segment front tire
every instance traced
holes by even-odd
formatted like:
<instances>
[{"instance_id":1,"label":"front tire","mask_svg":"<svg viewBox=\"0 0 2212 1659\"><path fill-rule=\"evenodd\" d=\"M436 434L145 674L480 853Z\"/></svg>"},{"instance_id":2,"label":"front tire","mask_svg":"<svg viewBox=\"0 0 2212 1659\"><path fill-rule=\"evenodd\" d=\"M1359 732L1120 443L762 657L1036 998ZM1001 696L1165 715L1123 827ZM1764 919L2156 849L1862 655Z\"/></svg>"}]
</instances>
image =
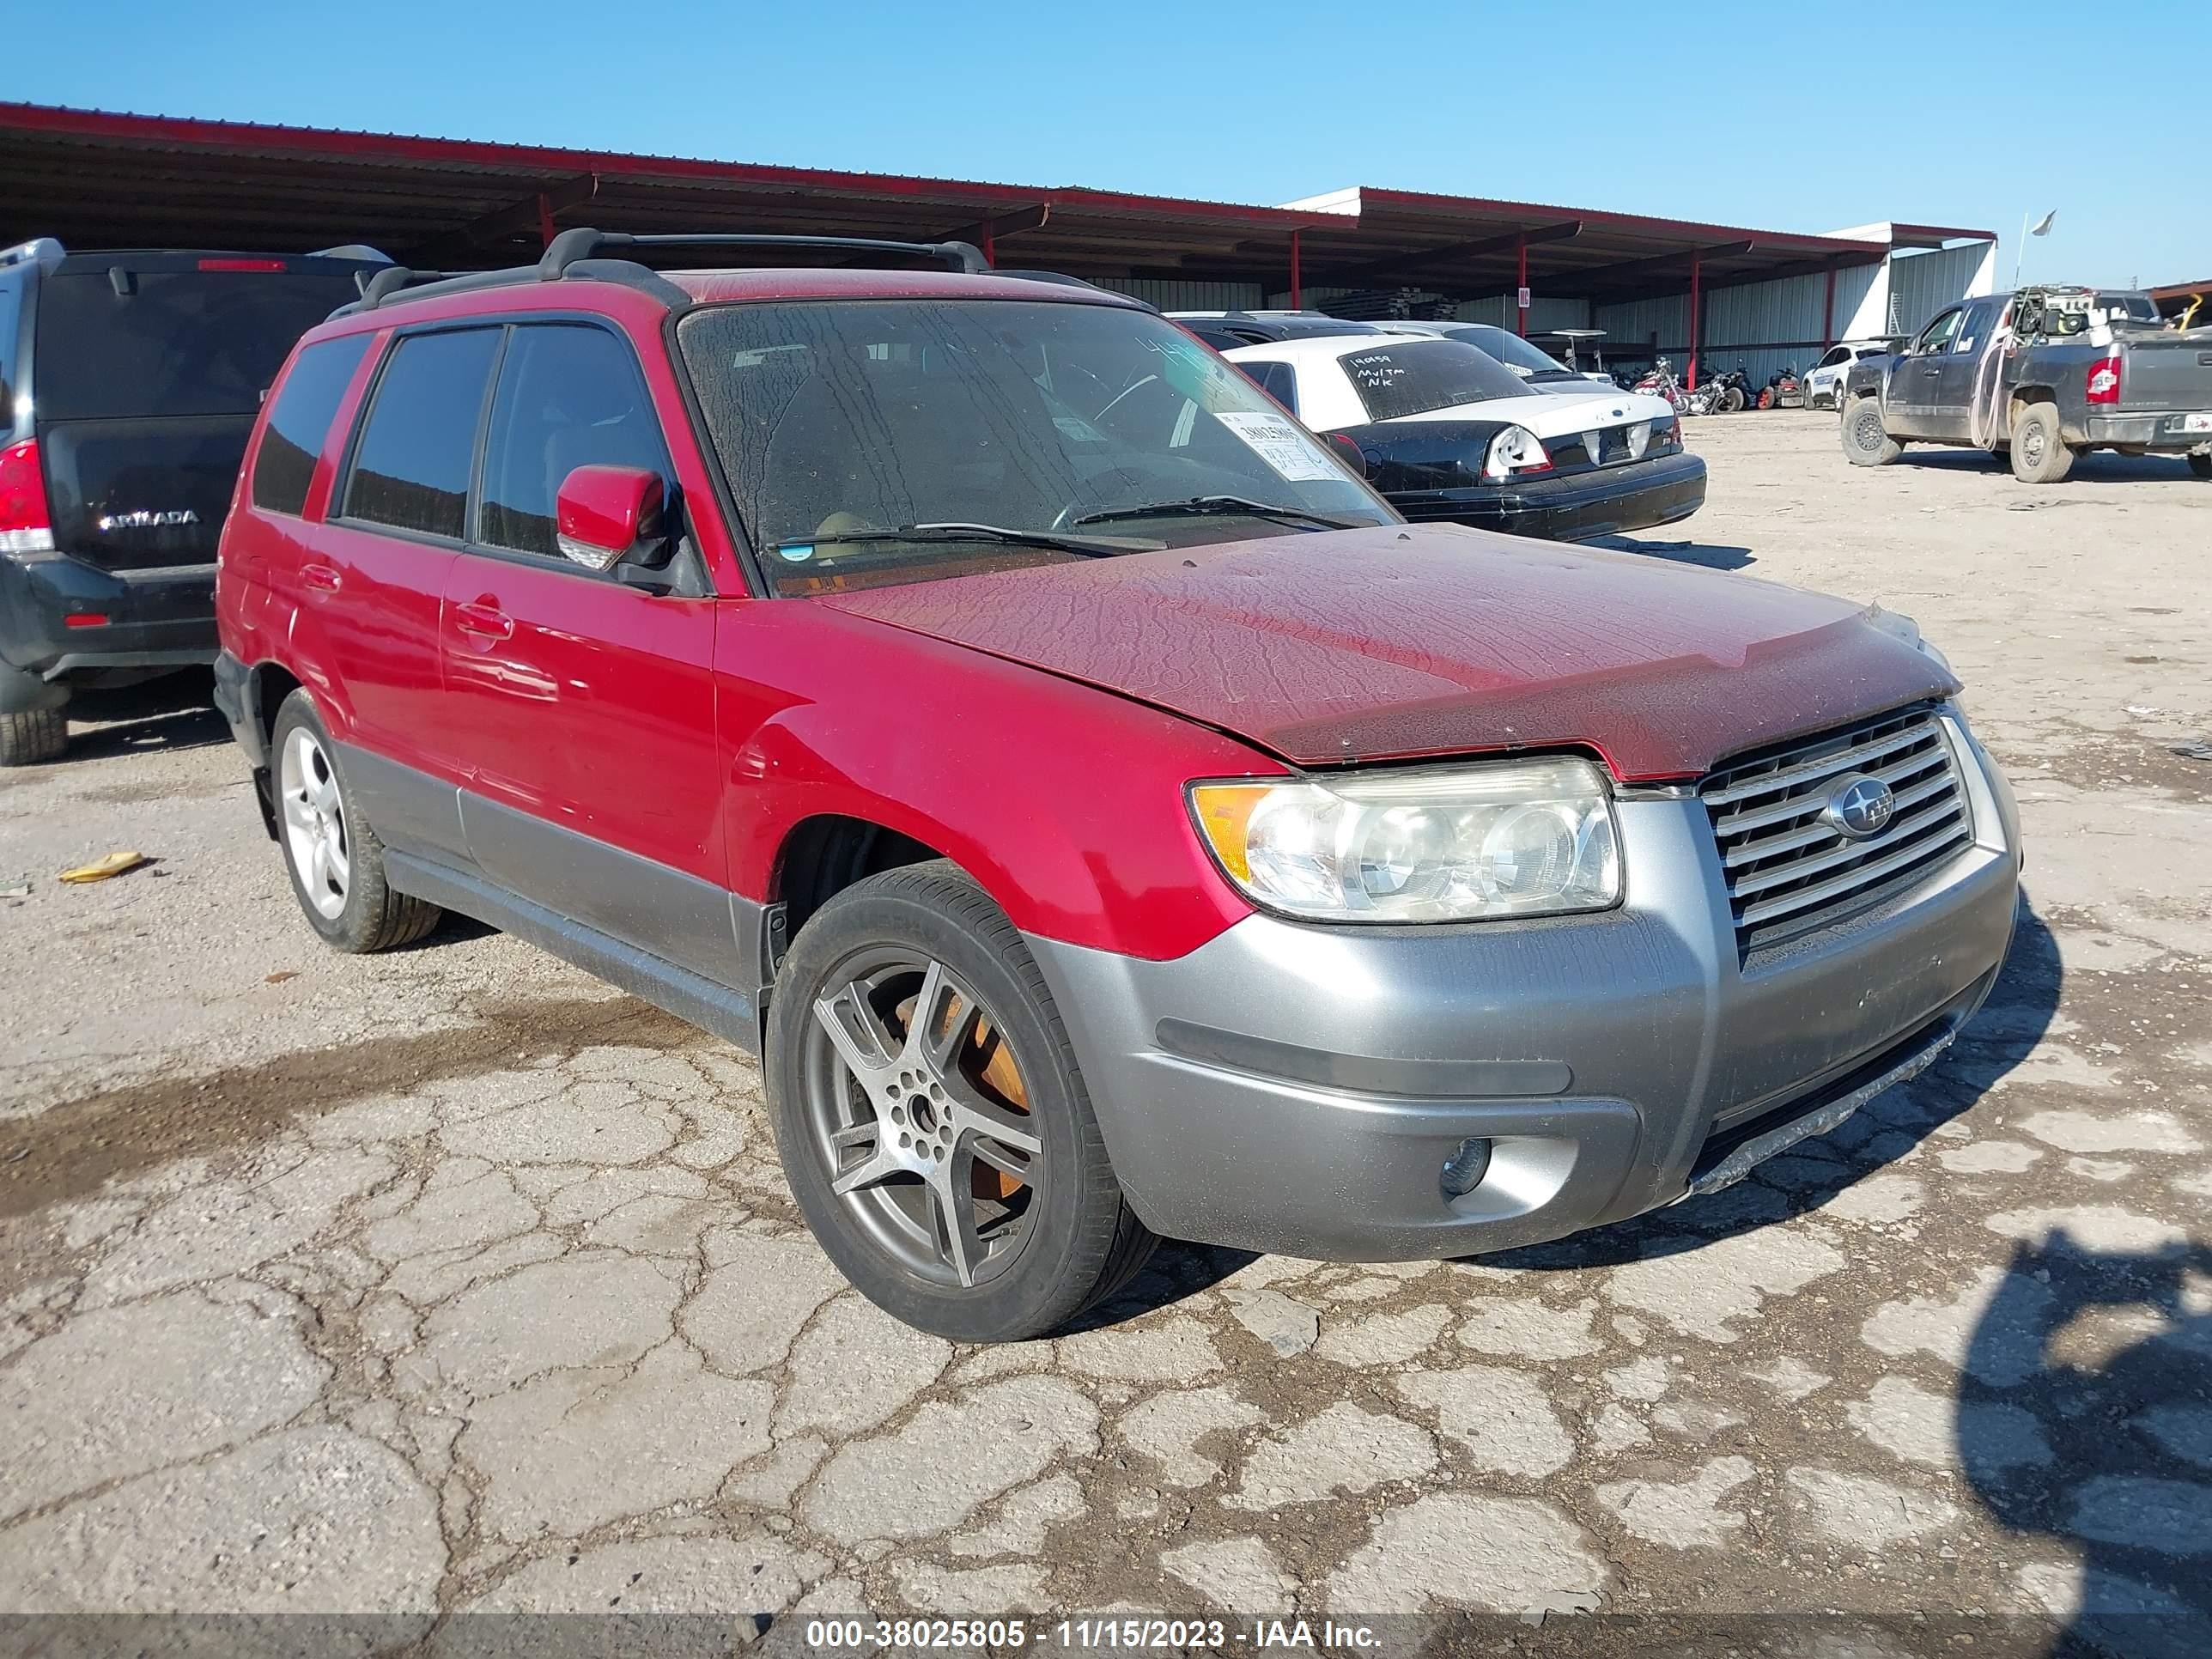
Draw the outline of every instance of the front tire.
<instances>
[{"instance_id":1,"label":"front tire","mask_svg":"<svg viewBox=\"0 0 2212 1659\"><path fill-rule=\"evenodd\" d=\"M1879 398L1867 396L1846 404L1841 424L1842 443L1848 459L1855 465L1875 466L1891 464L1900 455L1903 447L1887 434Z\"/></svg>"},{"instance_id":2,"label":"front tire","mask_svg":"<svg viewBox=\"0 0 2212 1659\"><path fill-rule=\"evenodd\" d=\"M2194 477L2200 480L2212 481L2212 453L2197 453L2190 454L2185 458L2191 471Z\"/></svg>"},{"instance_id":3,"label":"front tire","mask_svg":"<svg viewBox=\"0 0 2212 1659\"><path fill-rule=\"evenodd\" d=\"M347 953L368 953L413 943L434 930L442 915L437 906L392 890L386 880L382 846L338 767L337 750L307 691L297 689L284 700L274 725L270 745L278 817L279 842L295 895L309 925L331 945Z\"/></svg>"},{"instance_id":4,"label":"front tire","mask_svg":"<svg viewBox=\"0 0 2212 1659\"><path fill-rule=\"evenodd\" d=\"M2039 403L2027 405L2014 425L2010 437L2010 463L2014 477L2023 482L2037 483L2057 483L2068 476L2075 454L2062 440L2056 404Z\"/></svg>"},{"instance_id":5,"label":"front tire","mask_svg":"<svg viewBox=\"0 0 2212 1659\"><path fill-rule=\"evenodd\" d=\"M811 1231L838 1267L873 1303L912 1326L961 1342L1015 1340L1048 1334L1122 1287L1158 1243L1127 1205L1108 1157L1070 1040L1040 972L1012 922L957 866L940 860L887 871L839 892L802 927L776 978L763 1066L770 1115L787 1179Z\"/></svg>"},{"instance_id":6,"label":"front tire","mask_svg":"<svg viewBox=\"0 0 2212 1659\"><path fill-rule=\"evenodd\" d=\"M0 715L0 768L34 764L58 758L67 748L67 726L64 713L57 708L31 710Z\"/></svg>"}]
</instances>

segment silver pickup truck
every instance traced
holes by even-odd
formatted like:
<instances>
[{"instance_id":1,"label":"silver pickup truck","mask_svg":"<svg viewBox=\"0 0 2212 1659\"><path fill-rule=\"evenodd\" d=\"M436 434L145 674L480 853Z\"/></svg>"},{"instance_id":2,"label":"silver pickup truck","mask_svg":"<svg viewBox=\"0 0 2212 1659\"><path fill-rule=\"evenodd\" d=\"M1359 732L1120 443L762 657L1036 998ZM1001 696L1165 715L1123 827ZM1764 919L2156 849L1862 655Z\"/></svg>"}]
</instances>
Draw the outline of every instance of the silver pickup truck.
<instances>
[{"instance_id":1,"label":"silver pickup truck","mask_svg":"<svg viewBox=\"0 0 2212 1659\"><path fill-rule=\"evenodd\" d=\"M1972 298L1939 313L1901 351L1865 357L1851 367L1842 395L1841 433L1845 456L1856 465L1886 465L1910 441L1975 447L2008 454L2014 475L2027 483L2055 482L2065 477L2075 455L2092 450L2184 455L2197 477L2212 479L2212 328L2183 331L2162 325L2148 295L2056 286Z\"/></svg>"}]
</instances>

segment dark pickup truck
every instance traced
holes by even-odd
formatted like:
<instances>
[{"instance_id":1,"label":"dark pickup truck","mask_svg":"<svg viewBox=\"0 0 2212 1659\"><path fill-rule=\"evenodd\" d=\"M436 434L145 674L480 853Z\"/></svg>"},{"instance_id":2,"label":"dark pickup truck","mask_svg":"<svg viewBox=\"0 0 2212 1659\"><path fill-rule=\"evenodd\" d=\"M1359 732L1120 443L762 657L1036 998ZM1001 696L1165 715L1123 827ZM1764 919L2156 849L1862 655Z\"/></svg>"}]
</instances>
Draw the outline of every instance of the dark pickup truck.
<instances>
[{"instance_id":1,"label":"dark pickup truck","mask_svg":"<svg viewBox=\"0 0 2212 1659\"><path fill-rule=\"evenodd\" d=\"M2184 456L2198 478L2212 478L2212 329L2181 331L2162 325L2148 295L2075 288L2038 287L1971 299L1941 312L1899 352L1869 356L1851 367L1842 396L1842 446L1852 464L1879 466L1895 459L1905 441L1969 446L2008 454L2014 476L2030 483L2063 479L2075 455L2095 449Z\"/></svg>"}]
</instances>

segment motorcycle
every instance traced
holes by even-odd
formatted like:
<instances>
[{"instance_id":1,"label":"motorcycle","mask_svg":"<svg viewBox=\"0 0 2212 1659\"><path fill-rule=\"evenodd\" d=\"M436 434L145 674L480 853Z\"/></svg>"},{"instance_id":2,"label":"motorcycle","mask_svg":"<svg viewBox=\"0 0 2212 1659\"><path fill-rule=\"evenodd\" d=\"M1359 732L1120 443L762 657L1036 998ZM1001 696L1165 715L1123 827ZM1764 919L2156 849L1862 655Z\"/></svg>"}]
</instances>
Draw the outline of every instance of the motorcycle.
<instances>
[{"instance_id":1,"label":"motorcycle","mask_svg":"<svg viewBox=\"0 0 2212 1659\"><path fill-rule=\"evenodd\" d=\"M1720 372L1701 384L1690 396L1688 412L1693 415L1740 412L1748 406L1751 400L1746 372L1741 368L1735 370Z\"/></svg>"},{"instance_id":2,"label":"motorcycle","mask_svg":"<svg viewBox=\"0 0 2212 1659\"><path fill-rule=\"evenodd\" d=\"M1805 393L1795 365L1787 365L1771 380L1765 392L1761 394L1759 404L1760 408L1802 408L1805 406Z\"/></svg>"},{"instance_id":3,"label":"motorcycle","mask_svg":"<svg viewBox=\"0 0 2212 1659\"><path fill-rule=\"evenodd\" d=\"M1689 412L1689 399L1674 374L1669 360L1661 356L1651 369L1638 380L1632 389L1637 392L1662 397L1679 415Z\"/></svg>"}]
</instances>

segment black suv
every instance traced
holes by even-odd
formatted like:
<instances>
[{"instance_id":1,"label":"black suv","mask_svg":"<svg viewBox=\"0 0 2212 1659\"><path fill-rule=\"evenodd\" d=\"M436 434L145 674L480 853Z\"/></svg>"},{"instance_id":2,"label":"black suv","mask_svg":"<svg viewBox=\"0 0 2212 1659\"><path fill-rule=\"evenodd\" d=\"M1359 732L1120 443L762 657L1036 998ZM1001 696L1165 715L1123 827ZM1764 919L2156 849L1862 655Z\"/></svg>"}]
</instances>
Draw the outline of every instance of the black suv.
<instances>
[{"instance_id":1,"label":"black suv","mask_svg":"<svg viewBox=\"0 0 2212 1659\"><path fill-rule=\"evenodd\" d=\"M1389 330L1372 323L1339 319L1309 311L1260 311L1193 312L1164 313L1170 319L1216 349L1224 351L1245 345L1279 343L1289 339L1389 333Z\"/></svg>"},{"instance_id":2,"label":"black suv","mask_svg":"<svg viewBox=\"0 0 2212 1659\"><path fill-rule=\"evenodd\" d=\"M76 688L119 684L215 659L213 590L216 541L262 394L301 333L360 294L359 273L380 268L374 258L342 255L285 256L185 251L70 252L45 238L0 252L0 766L52 759L66 746L65 706Z\"/></svg>"}]
</instances>

